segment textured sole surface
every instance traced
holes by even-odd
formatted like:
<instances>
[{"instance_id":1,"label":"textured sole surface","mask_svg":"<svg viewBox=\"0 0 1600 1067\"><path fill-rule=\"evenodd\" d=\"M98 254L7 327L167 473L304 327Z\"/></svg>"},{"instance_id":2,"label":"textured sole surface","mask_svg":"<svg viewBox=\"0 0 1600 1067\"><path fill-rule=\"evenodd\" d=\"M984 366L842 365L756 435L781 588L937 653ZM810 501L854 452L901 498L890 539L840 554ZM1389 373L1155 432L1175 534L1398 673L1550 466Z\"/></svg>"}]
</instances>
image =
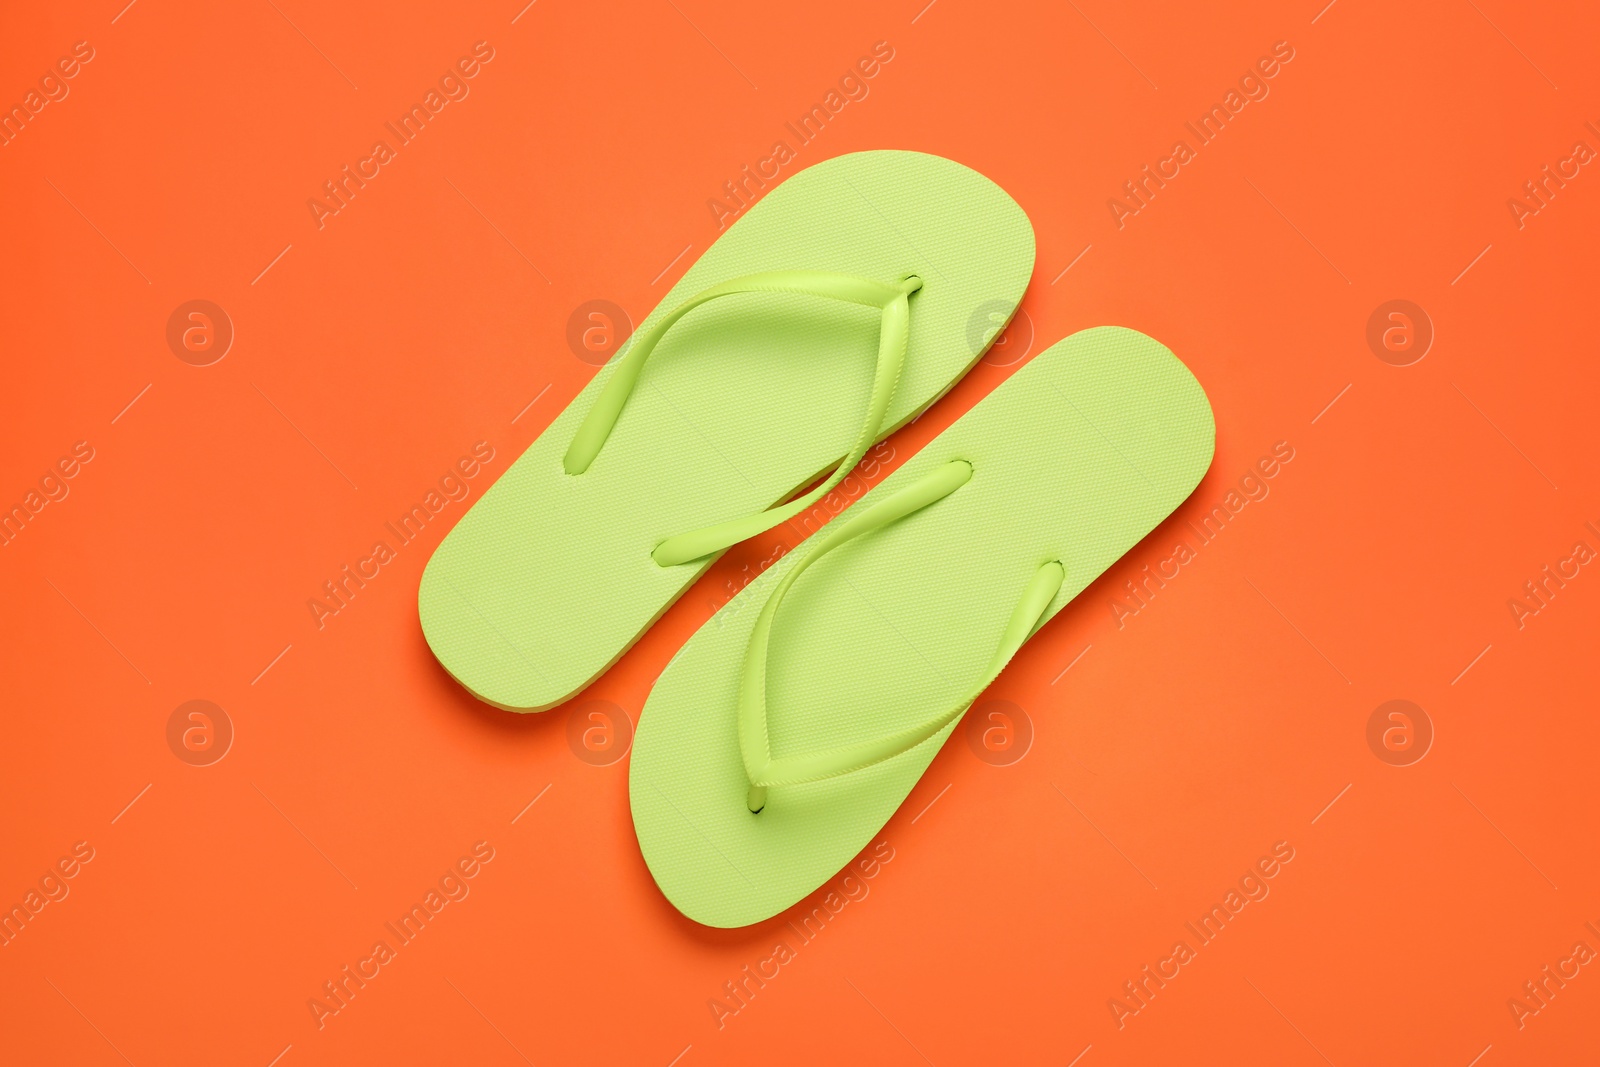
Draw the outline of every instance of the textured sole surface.
<instances>
[{"instance_id":1,"label":"textured sole surface","mask_svg":"<svg viewBox=\"0 0 1600 1067\"><path fill-rule=\"evenodd\" d=\"M612 664L710 563L710 559L663 569L649 555L669 535L764 509L786 497L845 454L866 409L877 345L878 311L793 295L749 294L722 298L693 311L669 331L649 360L609 440L586 474L566 476L560 459L615 363L603 370L446 536L427 566L419 592L419 612L427 641L444 667L476 696L510 710L542 711L571 697ZM988 178L949 160L916 152L878 151L841 156L798 173L773 190L717 240L666 296L640 329L712 284L754 272L784 269L830 270L894 281L909 271L922 275L926 286L912 297L907 363L886 420L885 434L942 395L982 355L969 327L990 308L1007 319L1030 281L1034 256L1033 231L1023 211Z\"/></svg>"},{"instance_id":2,"label":"textured sole surface","mask_svg":"<svg viewBox=\"0 0 1600 1067\"><path fill-rule=\"evenodd\" d=\"M1046 613L1051 617L1173 511L1197 485L1212 460L1214 428L1210 404L1193 374L1162 345L1133 330L1106 326L1078 333L1036 357L853 507L862 508L955 458L973 464L972 480L950 496L894 525L836 550L795 585L774 624L767 682L770 729L774 756L838 747L910 726L952 705L981 674L1023 589L1041 564L1056 558L1066 565L1066 582ZM765 811L750 815L736 731L737 690L747 638L772 587L807 550L804 545L765 572L702 627L661 675L642 713L630 767L630 798L639 847L659 887L681 912L707 926L736 927L764 920L803 898L853 857L894 813L957 724L905 754L861 772L804 786L772 787Z\"/></svg>"}]
</instances>

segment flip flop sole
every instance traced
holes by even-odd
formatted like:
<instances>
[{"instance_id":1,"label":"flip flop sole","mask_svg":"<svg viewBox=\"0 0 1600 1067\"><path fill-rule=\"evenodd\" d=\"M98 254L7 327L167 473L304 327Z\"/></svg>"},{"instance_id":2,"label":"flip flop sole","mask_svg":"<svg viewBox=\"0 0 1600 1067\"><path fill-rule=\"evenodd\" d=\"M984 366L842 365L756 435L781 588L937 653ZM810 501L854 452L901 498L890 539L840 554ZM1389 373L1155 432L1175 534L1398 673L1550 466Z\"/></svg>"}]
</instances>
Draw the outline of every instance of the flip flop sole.
<instances>
[{"instance_id":1,"label":"flip flop sole","mask_svg":"<svg viewBox=\"0 0 1600 1067\"><path fill-rule=\"evenodd\" d=\"M868 404L879 331L878 311L790 294L740 294L696 308L668 331L650 358L603 449L583 475L567 476L561 458L616 363L601 372L459 522L436 550L423 575L418 598L422 627L435 656L457 680L481 699L509 710L542 711L567 700L610 666L715 559L662 568L649 555L668 536L756 512L788 497L845 454ZM906 364L884 424L884 436L945 393L980 356L988 340L972 343L972 324L993 312L996 325L1008 321L1031 277L1035 247L1029 219L1008 195L985 177L949 160L913 152L877 151L842 156L794 174L753 206L700 257L639 329L715 283L768 270L827 270L893 282L917 272L925 287L912 297Z\"/></svg>"},{"instance_id":2,"label":"flip flop sole","mask_svg":"<svg viewBox=\"0 0 1600 1067\"><path fill-rule=\"evenodd\" d=\"M773 626L766 679L772 755L831 749L894 733L955 704L988 662L1025 586L1044 562L1061 560L1067 579L1043 617L1050 618L1162 521L1190 494L1210 464L1215 437L1211 407L1198 381L1164 346L1133 330L1105 327L1079 332L1036 357L850 509L862 509L956 458L972 464L972 479L950 496L879 531L838 548L792 588ZM660 889L682 913L707 926L738 927L769 918L805 897L848 862L894 814L959 721L912 750L862 771L810 784L772 787L765 811L751 815L737 732L737 693L749 635L773 586L806 553L803 545L767 570L695 634L658 680L641 716L631 758L630 799L640 849Z\"/></svg>"}]
</instances>

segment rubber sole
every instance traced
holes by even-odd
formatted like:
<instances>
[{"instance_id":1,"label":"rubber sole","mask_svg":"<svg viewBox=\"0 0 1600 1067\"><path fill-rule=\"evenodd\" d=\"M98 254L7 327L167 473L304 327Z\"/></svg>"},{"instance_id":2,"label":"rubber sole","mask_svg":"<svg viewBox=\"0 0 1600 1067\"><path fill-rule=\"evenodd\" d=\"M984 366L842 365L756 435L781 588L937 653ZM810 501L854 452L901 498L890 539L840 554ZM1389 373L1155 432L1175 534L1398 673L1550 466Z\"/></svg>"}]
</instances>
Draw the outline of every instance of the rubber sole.
<instances>
[{"instance_id":1,"label":"rubber sole","mask_svg":"<svg viewBox=\"0 0 1600 1067\"><path fill-rule=\"evenodd\" d=\"M1172 512L1193 490L1212 461L1214 426L1210 404L1195 377L1163 345L1132 330L1106 327L1079 332L1036 357L850 509L864 508L954 459L972 464L971 481L937 503L831 553L794 586L773 624L766 685L773 755L837 748L902 730L951 706L982 673L1025 586L1044 562L1060 560L1066 581L1043 615L1048 620ZM764 572L693 636L658 680L640 716L630 767L630 803L642 855L663 893L686 916L710 927L737 927L767 919L807 896L857 854L893 815L958 722L901 756L851 774L810 784L771 787L765 811L751 815L736 729L737 692L749 634L771 589L806 552L804 544Z\"/></svg>"},{"instance_id":2,"label":"rubber sole","mask_svg":"<svg viewBox=\"0 0 1600 1067\"><path fill-rule=\"evenodd\" d=\"M745 294L723 298L690 312L667 333L651 357L607 442L585 474L568 476L560 459L612 368L602 371L487 492L440 544L424 572L417 598L422 629L440 663L478 698L512 711L542 711L566 701L614 663L716 557L663 569L650 552L670 535L759 511L785 499L845 454L868 404L879 327L878 311L789 294ZM936 156L881 150L842 156L797 173L772 191L726 231L670 291L640 329L710 285L765 270L828 270L894 282L910 271L926 280L912 299L906 364L885 421L885 436L947 391L981 355L991 330L972 333L974 318L1007 321L1032 276L1033 232L1024 212L998 187L975 171Z\"/></svg>"}]
</instances>

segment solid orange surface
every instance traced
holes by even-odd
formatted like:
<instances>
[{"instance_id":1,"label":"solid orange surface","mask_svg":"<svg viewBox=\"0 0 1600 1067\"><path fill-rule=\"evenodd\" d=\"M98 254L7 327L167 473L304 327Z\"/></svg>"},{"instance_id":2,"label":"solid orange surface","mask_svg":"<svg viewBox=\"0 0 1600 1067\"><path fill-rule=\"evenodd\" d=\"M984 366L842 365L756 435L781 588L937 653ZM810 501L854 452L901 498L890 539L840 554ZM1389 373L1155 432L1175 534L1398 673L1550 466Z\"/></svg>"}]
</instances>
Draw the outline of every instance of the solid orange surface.
<instances>
[{"instance_id":1,"label":"solid orange surface","mask_svg":"<svg viewBox=\"0 0 1600 1067\"><path fill-rule=\"evenodd\" d=\"M1600 116L1593 13L1574 3L1276 4L717 3L328 5L282 0L213 6L115 0L16 9L0 39L0 200L5 206L0 457L5 773L0 779L0 1061L23 1064L643 1063L1205 1063L1510 1065L1582 1062L1600 1038L1600 860L1593 846L1600 469L1593 325ZM568 708L520 718L471 700L428 655L414 607L421 567L442 535L586 382L631 321L638 322L768 176L869 147L933 151L989 174L1024 206L1038 231L1038 270L1006 339L937 408L884 444L824 513L731 552L617 665ZM731 592L1051 342L1102 323L1139 328L1174 349L1209 391L1218 424L1217 460L1193 499L1030 643L854 868L789 914L739 932L699 929L664 902L640 859L626 807L627 741L656 674Z\"/></svg>"}]
</instances>

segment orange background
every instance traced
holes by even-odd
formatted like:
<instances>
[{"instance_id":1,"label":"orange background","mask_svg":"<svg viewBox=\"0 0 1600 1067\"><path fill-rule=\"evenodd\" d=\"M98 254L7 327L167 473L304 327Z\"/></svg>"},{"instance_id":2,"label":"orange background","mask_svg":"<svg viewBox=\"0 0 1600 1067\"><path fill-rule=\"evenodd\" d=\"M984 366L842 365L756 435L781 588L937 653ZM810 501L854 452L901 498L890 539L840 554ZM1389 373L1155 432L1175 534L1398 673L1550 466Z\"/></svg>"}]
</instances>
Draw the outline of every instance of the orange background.
<instances>
[{"instance_id":1,"label":"orange background","mask_svg":"<svg viewBox=\"0 0 1600 1067\"><path fill-rule=\"evenodd\" d=\"M10 1063L797 1063L844 1057L882 1063L1574 1063L1600 1031L1600 968L1585 966L1521 1026L1507 1002L1600 928L1594 704L1600 577L1587 565L1521 626L1507 602L1600 525L1592 307L1600 175L1581 171L1521 227L1506 202L1583 140L1600 149L1595 15L1578 4L1183 4L805 3L315 5L299 0L213 5L113 1L16 8L0 41L0 101L18 103L78 40L95 55L0 153L4 216L0 504L18 504L79 440L95 455L0 553L6 709L0 904L19 903L80 840L95 854L0 952L0 1060ZM663 901L639 857L626 808L626 759L596 767L568 743L569 709L519 718L474 702L431 659L416 622L415 590L428 553L464 509L455 503L320 630L306 604L480 439L496 449L473 500L594 374L565 342L569 314L591 298L616 301L638 322L718 232L706 203L881 40L895 55L788 171L848 151L892 146L942 154L985 172L1018 199L1037 228L1038 269L1006 345L882 452L890 469L1050 342L1108 322L1153 334L1194 368L1217 412L1217 461L1192 501L1045 630L992 689L1033 725L1025 757L997 767L956 737L881 836L894 857L822 933L722 1024L708 1003L791 933L787 918L731 933L697 928ZM611 701L635 721L655 676L749 565L795 538L782 531L721 561L583 700ZM426 129L320 229L306 205L479 40L495 55ZM495 851L469 888L319 1029L311 1001L480 840ZM1281 40L1295 52L1256 100L1119 229L1107 204ZM1295 859L1136 1014L1107 1007L1280 840ZM1136 615L1110 605L1281 440L1296 458ZM1436 337L1421 362L1393 367L1367 346L1368 315L1395 297L1425 308ZM167 318L192 298L223 307L236 335L224 359L194 367L167 346ZM1418 704L1436 734L1422 761L1394 767L1367 744L1367 719L1391 698ZM224 759L194 767L168 746L168 718L195 698L218 704L236 733Z\"/></svg>"}]
</instances>

